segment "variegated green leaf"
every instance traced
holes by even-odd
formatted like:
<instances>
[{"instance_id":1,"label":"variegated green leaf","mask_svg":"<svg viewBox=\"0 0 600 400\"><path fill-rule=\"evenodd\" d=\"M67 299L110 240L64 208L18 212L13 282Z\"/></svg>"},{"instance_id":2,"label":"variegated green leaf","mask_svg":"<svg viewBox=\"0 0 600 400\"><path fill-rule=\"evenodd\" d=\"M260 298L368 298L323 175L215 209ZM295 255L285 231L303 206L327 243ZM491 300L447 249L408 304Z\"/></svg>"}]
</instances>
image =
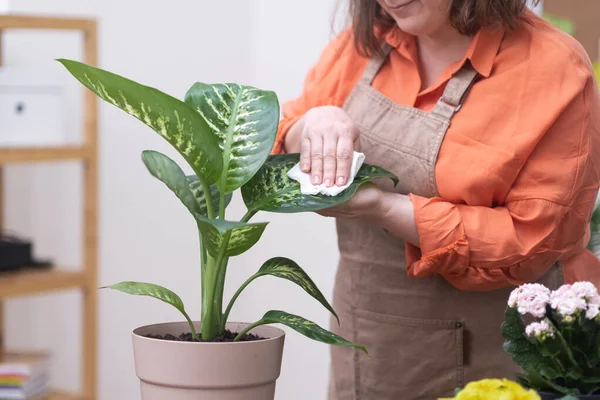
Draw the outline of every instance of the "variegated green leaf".
<instances>
[{"instance_id":1,"label":"variegated green leaf","mask_svg":"<svg viewBox=\"0 0 600 400\"><path fill-rule=\"evenodd\" d=\"M223 193L231 193L248 181L258 170L267 158L274 144L279 120L279 103L275 93L237 84L214 84L196 83L190 88L185 97L185 101L200 113L218 139L223 155L223 172L217 185Z\"/></svg>"},{"instance_id":2,"label":"variegated green leaf","mask_svg":"<svg viewBox=\"0 0 600 400\"><path fill-rule=\"evenodd\" d=\"M318 288L317 286L303 269L296 263L289 259L281 257L273 258L264 263L257 273L254 276L255 278L268 275L288 280L298 285L306 291L310 295L318 301L335 316L339 324L339 318L332 307Z\"/></svg>"},{"instance_id":3,"label":"variegated green leaf","mask_svg":"<svg viewBox=\"0 0 600 400\"><path fill-rule=\"evenodd\" d=\"M202 235L203 242L209 254L215 258L219 257L219 252L224 242L228 237L228 245L223 256L228 257L240 255L256 244L262 235L267 223L248 223L219 220L213 220L199 216L196 219Z\"/></svg>"},{"instance_id":4,"label":"variegated green leaf","mask_svg":"<svg viewBox=\"0 0 600 400\"><path fill-rule=\"evenodd\" d=\"M266 211L282 213L294 213L321 210L342 204L351 199L361 185L382 178L392 179L396 184L398 180L396 176L380 167L364 164L360 169L351 185L337 196L305 195L301 193L299 183L289 178L286 173L299 161L299 154L271 155L263 166L251 180L242 187L242 193L244 201L249 211L253 212L260 211Z\"/></svg>"},{"instance_id":5,"label":"variegated green leaf","mask_svg":"<svg viewBox=\"0 0 600 400\"><path fill-rule=\"evenodd\" d=\"M76 79L100 98L130 114L154 130L180 152L198 176L209 184L217 182L221 175L223 164L222 153L216 138L205 120L192 108L183 102L156 89L146 86L112 73L76 61L61 59L60 61Z\"/></svg>"},{"instance_id":6,"label":"variegated green leaf","mask_svg":"<svg viewBox=\"0 0 600 400\"><path fill-rule=\"evenodd\" d=\"M191 175L187 177L191 191L199 205L200 209L200 215L204 216L208 216L206 198L204 189L199 180L197 176ZM220 193L215 184L210 185L210 189L213 203L213 208L217 214L219 211L219 199ZM227 207L230 203L232 199L232 194L225 195L225 206Z\"/></svg>"},{"instance_id":7,"label":"variegated green leaf","mask_svg":"<svg viewBox=\"0 0 600 400\"><path fill-rule=\"evenodd\" d=\"M162 301L174 307L181 312L186 319L195 338L196 335L195 328L190 318L185 310L184 304L179 296L167 288L155 284L140 282L126 281L115 284L109 286L101 287L101 289L107 288L123 292L128 294L142 296L148 296Z\"/></svg>"},{"instance_id":8,"label":"variegated green leaf","mask_svg":"<svg viewBox=\"0 0 600 400\"><path fill-rule=\"evenodd\" d=\"M525 371L538 373L543 378L551 381L561 376L561 374L552 358L546 357L537 349L536 345L530 342L525 333L525 325L523 319L517 309L507 307L505 311L505 319L501 326L501 330L504 340L504 349L506 353L512 357L513 361Z\"/></svg>"},{"instance_id":9,"label":"variegated green leaf","mask_svg":"<svg viewBox=\"0 0 600 400\"><path fill-rule=\"evenodd\" d=\"M198 201L192 192L190 185L186 176L177 163L164 154L154 151L144 151L142 154L142 160L151 174L162 182L173 191L180 200L188 209L192 215L201 214L206 216L206 202L204 202L204 209L202 210Z\"/></svg>"},{"instance_id":10,"label":"variegated green leaf","mask_svg":"<svg viewBox=\"0 0 600 400\"><path fill-rule=\"evenodd\" d=\"M333 345L357 348L367 354L367 349L363 346L355 344L335 334L324 329L315 323L299 316L276 310L271 310L266 313L261 320L251 325L249 328L253 328L262 325L277 323L282 324L298 332L311 339L328 344ZM241 335L247 332L240 332Z\"/></svg>"},{"instance_id":11,"label":"variegated green leaf","mask_svg":"<svg viewBox=\"0 0 600 400\"><path fill-rule=\"evenodd\" d=\"M186 176L177 163L164 154L151 150L142 152L142 159L151 174L169 187L186 207L193 216L199 214L207 218L208 214L206 199L203 188L197 176L194 175ZM210 185L214 210L219 211L219 192L215 185ZM231 200L231 194L225 197L227 206Z\"/></svg>"},{"instance_id":12,"label":"variegated green leaf","mask_svg":"<svg viewBox=\"0 0 600 400\"><path fill-rule=\"evenodd\" d=\"M131 295L148 296L158 299L177 308L180 312L185 312L185 310L183 302L179 296L170 290L161 286L149 283L128 281L115 284L103 287L101 287L120 291Z\"/></svg>"}]
</instances>

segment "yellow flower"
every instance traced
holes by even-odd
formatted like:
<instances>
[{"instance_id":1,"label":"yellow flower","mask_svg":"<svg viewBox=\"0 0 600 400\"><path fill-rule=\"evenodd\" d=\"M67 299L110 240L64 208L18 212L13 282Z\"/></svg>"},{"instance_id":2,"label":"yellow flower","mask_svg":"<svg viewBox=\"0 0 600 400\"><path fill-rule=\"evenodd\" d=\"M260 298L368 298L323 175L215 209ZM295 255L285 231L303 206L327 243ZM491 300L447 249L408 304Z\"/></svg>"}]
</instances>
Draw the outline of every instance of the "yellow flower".
<instances>
[{"instance_id":1,"label":"yellow flower","mask_svg":"<svg viewBox=\"0 0 600 400\"><path fill-rule=\"evenodd\" d=\"M479 381L469 383L465 388L465 390L488 391L497 391L505 387L504 381L499 379L484 379Z\"/></svg>"},{"instance_id":2,"label":"yellow flower","mask_svg":"<svg viewBox=\"0 0 600 400\"><path fill-rule=\"evenodd\" d=\"M596 81L600 86L600 61L597 61L593 63L594 69L596 80Z\"/></svg>"},{"instance_id":3,"label":"yellow flower","mask_svg":"<svg viewBox=\"0 0 600 400\"><path fill-rule=\"evenodd\" d=\"M534 391L525 389L517 383L504 379L485 379L478 381L469 383L465 388L458 393L454 399L438 399L441 400L541 400L538 394Z\"/></svg>"}]
</instances>

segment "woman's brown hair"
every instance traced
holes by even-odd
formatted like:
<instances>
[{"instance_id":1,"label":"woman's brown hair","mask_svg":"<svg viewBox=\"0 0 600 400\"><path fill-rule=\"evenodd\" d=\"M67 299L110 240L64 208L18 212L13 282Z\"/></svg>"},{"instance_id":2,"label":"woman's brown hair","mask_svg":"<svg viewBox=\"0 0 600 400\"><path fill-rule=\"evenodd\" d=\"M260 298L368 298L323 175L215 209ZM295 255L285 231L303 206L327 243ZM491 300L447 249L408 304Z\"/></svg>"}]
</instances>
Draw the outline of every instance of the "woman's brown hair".
<instances>
[{"instance_id":1,"label":"woman's brown hair","mask_svg":"<svg viewBox=\"0 0 600 400\"><path fill-rule=\"evenodd\" d=\"M461 33L467 35L473 35L482 27L498 25L510 29L515 28L527 5L528 0L450 0L450 7L449 12L451 25ZM350 0L350 9L354 34L355 46L361 55L370 56L381 52L381 41L380 36L376 34L377 31L384 32L395 26L395 22L383 9L376 0Z\"/></svg>"}]
</instances>

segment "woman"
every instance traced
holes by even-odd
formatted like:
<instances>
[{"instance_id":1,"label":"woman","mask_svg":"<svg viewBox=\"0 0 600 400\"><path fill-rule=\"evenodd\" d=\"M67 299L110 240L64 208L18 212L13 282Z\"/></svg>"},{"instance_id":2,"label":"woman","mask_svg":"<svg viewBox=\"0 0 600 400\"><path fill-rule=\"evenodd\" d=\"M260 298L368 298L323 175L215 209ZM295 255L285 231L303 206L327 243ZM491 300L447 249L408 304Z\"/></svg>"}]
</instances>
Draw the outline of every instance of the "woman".
<instances>
[{"instance_id":1,"label":"woman","mask_svg":"<svg viewBox=\"0 0 600 400\"><path fill-rule=\"evenodd\" d=\"M589 239L589 220L599 188L600 103L590 61L579 44L525 9L525 0L352 0L353 26L330 44L308 76L302 96L286 105L275 152L300 152L303 171L310 172L314 183L344 184L348 177L353 150L362 149L368 161L394 172L401 180L397 188L385 180L359 191L349 203L321 213L336 218L341 256L333 302L342 326L333 325L339 334L369 348L370 358L348 348L333 348L330 400L433 399L451 394L454 388L483 377L514 377L516 367L503 351L500 327L509 294L514 285L537 281L554 288L565 281L588 280L600 283L600 262L585 249Z\"/></svg>"}]
</instances>

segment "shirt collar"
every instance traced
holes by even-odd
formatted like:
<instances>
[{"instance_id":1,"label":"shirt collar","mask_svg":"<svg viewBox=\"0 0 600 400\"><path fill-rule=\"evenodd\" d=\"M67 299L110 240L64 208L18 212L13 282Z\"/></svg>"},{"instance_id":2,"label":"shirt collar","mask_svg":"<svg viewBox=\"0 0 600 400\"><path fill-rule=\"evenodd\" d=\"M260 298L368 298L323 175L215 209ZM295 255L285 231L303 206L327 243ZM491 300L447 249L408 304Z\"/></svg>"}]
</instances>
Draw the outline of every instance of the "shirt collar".
<instances>
[{"instance_id":1,"label":"shirt collar","mask_svg":"<svg viewBox=\"0 0 600 400\"><path fill-rule=\"evenodd\" d=\"M500 49L501 43L505 32L503 28L497 28L488 27L481 28L473 38L460 65L469 60L478 73L486 78L490 76L497 55ZM403 45L405 46L410 43L414 43L414 37L403 32L396 26L385 35L385 41L394 48L398 49Z\"/></svg>"}]
</instances>

